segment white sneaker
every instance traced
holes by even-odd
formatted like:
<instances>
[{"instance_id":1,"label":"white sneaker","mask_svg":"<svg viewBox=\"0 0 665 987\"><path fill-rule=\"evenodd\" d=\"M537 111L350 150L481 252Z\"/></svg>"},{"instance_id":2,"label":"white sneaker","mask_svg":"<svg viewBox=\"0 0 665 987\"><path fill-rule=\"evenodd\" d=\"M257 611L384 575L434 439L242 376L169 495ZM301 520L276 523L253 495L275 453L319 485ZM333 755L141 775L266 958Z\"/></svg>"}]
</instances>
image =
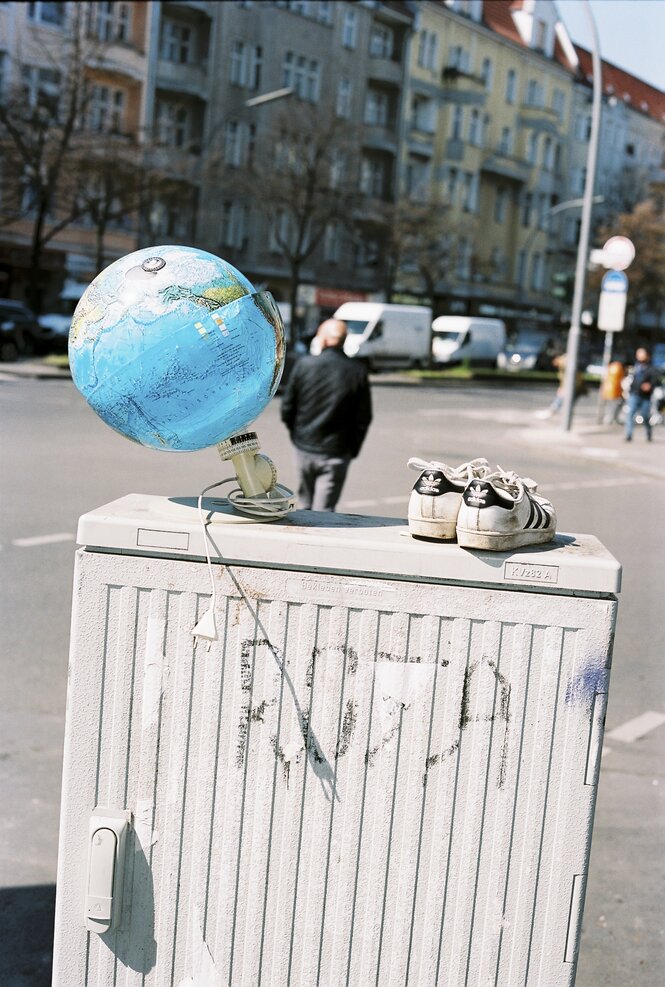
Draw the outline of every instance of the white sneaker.
<instances>
[{"instance_id":1,"label":"white sneaker","mask_svg":"<svg viewBox=\"0 0 665 987\"><path fill-rule=\"evenodd\" d=\"M455 540L457 520L464 491L470 481L490 473L489 464L486 459L477 459L453 468L435 461L428 462L415 457L408 460L409 468L420 471L420 475L411 493L408 510L409 531L413 536L444 540Z\"/></svg>"},{"instance_id":2,"label":"white sneaker","mask_svg":"<svg viewBox=\"0 0 665 987\"><path fill-rule=\"evenodd\" d=\"M461 547L498 551L551 541L556 533L556 514L550 501L536 494L537 484L529 478L521 478L513 472L507 473L498 466L497 471L470 482L465 489L457 520L457 540Z\"/></svg>"}]
</instances>

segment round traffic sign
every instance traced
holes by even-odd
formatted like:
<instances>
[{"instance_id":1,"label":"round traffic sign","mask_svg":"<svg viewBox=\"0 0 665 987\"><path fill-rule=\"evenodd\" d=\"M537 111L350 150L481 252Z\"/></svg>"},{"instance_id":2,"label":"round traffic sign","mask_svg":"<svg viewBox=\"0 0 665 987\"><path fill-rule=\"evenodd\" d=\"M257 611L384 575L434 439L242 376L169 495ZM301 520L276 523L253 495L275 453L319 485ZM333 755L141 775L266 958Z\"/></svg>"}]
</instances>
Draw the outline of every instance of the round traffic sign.
<instances>
[{"instance_id":1,"label":"round traffic sign","mask_svg":"<svg viewBox=\"0 0 665 987\"><path fill-rule=\"evenodd\" d=\"M602 249L604 257L603 263L605 267L620 271L624 270L629 267L635 257L635 247L631 240L624 236L618 235L610 238L604 245Z\"/></svg>"}]
</instances>

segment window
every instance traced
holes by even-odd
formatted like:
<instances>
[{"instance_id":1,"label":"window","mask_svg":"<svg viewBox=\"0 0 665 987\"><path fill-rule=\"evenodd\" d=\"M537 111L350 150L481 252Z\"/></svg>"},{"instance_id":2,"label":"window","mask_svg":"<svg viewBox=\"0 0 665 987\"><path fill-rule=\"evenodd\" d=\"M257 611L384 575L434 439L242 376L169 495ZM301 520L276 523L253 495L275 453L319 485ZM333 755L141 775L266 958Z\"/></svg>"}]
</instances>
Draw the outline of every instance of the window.
<instances>
[{"instance_id":1,"label":"window","mask_svg":"<svg viewBox=\"0 0 665 987\"><path fill-rule=\"evenodd\" d=\"M263 50L261 46L252 46L236 40L232 45L229 72L230 83L254 90L260 88L263 63Z\"/></svg>"},{"instance_id":2,"label":"window","mask_svg":"<svg viewBox=\"0 0 665 987\"><path fill-rule=\"evenodd\" d=\"M526 270L526 251L523 249L519 249L516 260L516 284L521 287L524 285Z\"/></svg>"},{"instance_id":3,"label":"window","mask_svg":"<svg viewBox=\"0 0 665 987\"><path fill-rule=\"evenodd\" d=\"M47 111L53 119L57 121L60 101L61 76L58 70L25 65L22 69L22 87L24 97L29 107L33 109L39 106Z\"/></svg>"},{"instance_id":4,"label":"window","mask_svg":"<svg viewBox=\"0 0 665 987\"><path fill-rule=\"evenodd\" d=\"M249 53L249 68L247 82L248 88L252 90L260 89L263 64L263 51L261 46L250 46Z\"/></svg>"},{"instance_id":5,"label":"window","mask_svg":"<svg viewBox=\"0 0 665 987\"><path fill-rule=\"evenodd\" d=\"M348 119L351 114L351 80L342 78L338 82L336 108L336 114L338 118Z\"/></svg>"},{"instance_id":6,"label":"window","mask_svg":"<svg viewBox=\"0 0 665 987\"><path fill-rule=\"evenodd\" d=\"M565 94L562 90L554 89L552 96L552 108L554 112L560 120L565 116Z\"/></svg>"},{"instance_id":7,"label":"window","mask_svg":"<svg viewBox=\"0 0 665 987\"><path fill-rule=\"evenodd\" d=\"M245 46L243 42L239 41L234 41L231 48L230 69L230 74L229 78L231 83L237 85L242 86L244 80Z\"/></svg>"},{"instance_id":8,"label":"window","mask_svg":"<svg viewBox=\"0 0 665 987\"><path fill-rule=\"evenodd\" d=\"M346 154L339 149L335 149L332 154L330 165L330 186L334 189L340 187L347 177L348 165Z\"/></svg>"},{"instance_id":9,"label":"window","mask_svg":"<svg viewBox=\"0 0 665 987\"><path fill-rule=\"evenodd\" d=\"M544 140L543 151L543 169L547 171L552 171L554 163L554 145L551 137L546 136Z\"/></svg>"},{"instance_id":10,"label":"window","mask_svg":"<svg viewBox=\"0 0 665 987\"><path fill-rule=\"evenodd\" d=\"M104 42L125 41L129 40L130 7L129 3L101 2L88 4L88 30L91 35Z\"/></svg>"},{"instance_id":11,"label":"window","mask_svg":"<svg viewBox=\"0 0 665 987\"><path fill-rule=\"evenodd\" d=\"M547 29L547 25L545 21L538 19L535 24L534 33L534 47L541 51L545 51L547 44L547 37L548 33Z\"/></svg>"},{"instance_id":12,"label":"window","mask_svg":"<svg viewBox=\"0 0 665 987\"><path fill-rule=\"evenodd\" d=\"M311 102L317 102L319 97L320 83L320 65L316 60L311 60L302 55L297 55L293 52L285 52L282 68L282 86L294 89L296 95L301 99Z\"/></svg>"},{"instance_id":13,"label":"window","mask_svg":"<svg viewBox=\"0 0 665 987\"><path fill-rule=\"evenodd\" d=\"M446 192L448 202L452 207L456 204L459 173L456 168L450 168L447 175Z\"/></svg>"},{"instance_id":14,"label":"window","mask_svg":"<svg viewBox=\"0 0 665 987\"><path fill-rule=\"evenodd\" d=\"M419 33L419 39L417 63L420 67L434 71L436 69L438 40L435 33L424 30Z\"/></svg>"},{"instance_id":15,"label":"window","mask_svg":"<svg viewBox=\"0 0 665 987\"><path fill-rule=\"evenodd\" d=\"M476 213L478 209L479 189L479 172L465 172L463 176L462 208L465 212Z\"/></svg>"},{"instance_id":16,"label":"window","mask_svg":"<svg viewBox=\"0 0 665 987\"><path fill-rule=\"evenodd\" d=\"M347 9L344 13L342 28L342 46L349 49L355 49L357 44L357 15L356 11Z\"/></svg>"},{"instance_id":17,"label":"window","mask_svg":"<svg viewBox=\"0 0 665 987\"><path fill-rule=\"evenodd\" d=\"M576 116L575 127L575 136L576 140L586 143L588 143L590 139L591 129L591 115L586 114Z\"/></svg>"},{"instance_id":18,"label":"window","mask_svg":"<svg viewBox=\"0 0 665 987\"><path fill-rule=\"evenodd\" d=\"M546 193L541 193L539 198L538 221L539 228L544 231L549 231L552 205L551 197Z\"/></svg>"},{"instance_id":19,"label":"window","mask_svg":"<svg viewBox=\"0 0 665 987\"><path fill-rule=\"evenodd\" d=\"M160 50L160 57L166 61L181 64L189 64L192 60L192 32L188 25L173 20L163 20L161 27Z\"/></svg>"},{"instance_id":20,"label":"window","mask_svg":"<svg viewBox=\"0 0 665 987\"><path fill-rule=\"evenodd\" d=\"M423 96L415 95L412 102L412 106L411 125L413 129L426 133L431 134L435 132L435 118L436 112L434 100Z\"/></svg>"},{"instance_id":21,"label":"window","mask_svg":"<svg viewBox=\"0 0 665 987\"><path fill-rule=\"evenodd\" d=\"M334 220L326 225L324 236L323 248L324 260L329 263L336 264L340 262L342 251L342 229L341 225L338 221Z\"/></svg>"},{"instance_id":22,"label":"window","mask_svg":"<svg viewBox=\"0 0 665 987\"><path fill-rule=\"evenodd\" d=\"M120 90L114 90L104 85L96 85L92 87L89 111L89 127L92 132L118 132L122 130L122 125L124 105L124 92Z\"/></svg>"},{"instance_id":23,"label":"window","mask_svg":"<svg viewBox=\"0 0 665 987\"><path fill-rule=\"evenodd\" d=\"M477 108L473 108L470 115L469 134L469 142L473 145L480 146L481 140L480 141L482 127L481 116L480 112Z\"/></svg>"},{"instance_id":24,"label":"window","mask_svg":"<svg viewBox=\"0 0 665 987\"><path fill-rule=\"evenodd\" d=\"M281 254L284 246L291 242L291 218L285 209L278 209L270 227L269 249L272 254Z\"/></svg>"},{"instance_id":25,"label":"window","mask_svg":"<svg viewBox=\"0 0 665 987\"><path fill-rule=\"evenodd\" d=\"M394 45L394 38L392 30L387 26L375 23L371 28L369 46L369 53L371 57L378 57L388 59L392 58Z\"/></svg>"},{"instance_id":26,"label":"window","mask_svg":"<svg viewBox=\"0 0 665 987\"><path fill-rule=\"evenodd\" d=\"M406 176L406 190L407 194L412 201L426 201L430 187L431 175L431 167L429 161L421 159L412 156L407 163Z\"/></svg>"},{"instance_id":27,"label":"window","mask_svg":"<svg viewBox=\"0 0 665 987\"><path fill-rule=\"evenodd\" d=\"M465 237L461 237L458 242L456 264L456 273L457 277L463 280L469 280L471 277L471 273L473 246L470 240Z\"/></svg>"},{"instance_id":28,"label":"window","mask_svg":"<svg viewBox=\"0 0 665 987\"><path fill-rule=\"evenodd\" d=\"M241 157L240 123L236 120L230 120L226 122L224 136L224 160L226 164L234 167L238 167L242 164Z\"/></svg>"},{"instance_id":29,"label":"window","mask_svg":"<svg viewBox=\"0 0 665 987\"><path fill-rule=\"evenodd\" d=\"M534 132L530 132L527 142L526 157L527 162L532 165L536 164L537 158L538 135Z\"/></svg>"},{"instance_id":30,"label":"window","mask_svg":"<svg viewBox=\"0 0 665 987\"><path fill-rule=\"evenodd\" d=\"M386 179L386 170L383 162L376 158L370 158L366 157L362 159L361 166L360 186L363 193L370 196L378 198L383 198Z\"/></svg>"},{"instance_id":31,"label":"window","mask_svg":"<svg viewBox=\"0 0 665 987\"><path fill-rule=\"evenodd\" d=\"M449 50L448 66L456 69L461 72L469 72L470 58L469 52L465 50L462 46L454 45Z\"/></svg>"},{"instance_id":32,"label":"window","mask_svg":"<svg viewBox=\"0 0 665 987\"><path fill-rule=\"evenodd\" d=\"M66 18L66 2L30 2L28 5L28 16L30 19L43 24L60 27L64 26Z\"/></svg>"},{"instance_id":33,"label":"window","mask_svg":"<svg viewBox=\"0 0 665 987\"><path fill-rule=\"evenodd\" d=\"M490 264L493 280L500 281L504 278L506 265L504 252L500 247L496 246L492 250L490 256Z\"/></svg>"},{"instance_id":34,"label":"window","mask_svg":"<svg viewBox=\"0 0 665 987\"><path fill-rule=\"evenodd\" d=\"M543 105L543 86L537 79L530 79L527 84L526 97L526 105L536 108L541 108Z\"/></svg>"},{"instance_id":35,"label":"window","mask_svg":"<svg viewBox=\"0 0 665 987\"><path fill-rule=\"evenodd\" d=\"M246 243L246 224L247 208L244 204L231 200L227 200L222 203L221 218L221 232L220 239L223 246L242 250Z\"/></svg>"},{"instance_id":36,"label":"window","mask_svg":"<svg viewBox=\"0 0 665 987\"><path fill-rule=\"evenodd\" d=\"M544 268L543 261L543 257L541 253L534 253L531 266L531 290L538 291L542 290L543 284L543 274Z\"/></svg>"},{"instance_id":37,"label":"window","mask_svg":"<svg viewBox=\"0 0 665 987\"><path fill-rule=\"evenodd\" d=\"M463 106L459 104L454 105L451 127L451 138L454 140L461 140L463 131Z\"/></svg>"},{"instance_id":38,"label":"window","mask_svg":"<svg viewBox=\"0 0 665 987\"><path fill-rule=\"evenodd\" d=\"M368 90L366 97L364 119L364 124L387 127L389 119L389 99L387 93L375 90Z\"/></svg>"},{"instance_id":39,"label":"window","mask_svg":"<svg viewBox=\"0 0 665 987\"><path fill-rule=\"evenodd\" d=\"M514 104L516 100L517 82L517 72L513 69L509 69L507 74L506 81L505 99L508 104Z\"/></svg>"},{"instance_id":40,"label":"window","mask_svg":"<svg viewBox=\"0 0 665 987\"><path fill-rule=\"evenodd\" d=\"M157 103L156 112L157 138L159 143L169 147L184 148L188 140L188 115L186 107L181 103L161 101Z\"/></svg>"},{"instance_id":41,"label":"window","mask_svg":"<svg viewBox=\"0 0 665 987\"><path fill-rule=\"evenodd\" d=\"M513 133L510 127L506 126L502 128L500 141L498 149L500 154L505 155L512 155L513 151Z\"/></svg>"},{"instance_id":42,"label":"window","mask_svg":"<svg viewBox=\"0 0 665 987\"><path fill-rule=\"evenodd\" d=\"M508 199L508 190L504 187L498 187L496 191L494 210L494 220L498 223L504 223L506 212L506 206Z\"/></svg>"},{"instance_id":43,"label":"window","mask_svg":"<svg viewBox=\"0 0 665 987\"><path fill-rule=\"evenodd\" d=\"M491 92L492 87L493 75L492 61L488 56L482 59L481 72L481 77L483 81L484 87L487 92Z\"/></svg>"},{"instance_id":44,"label":"window","mask_svg":"<svg viewBox=\"0 0 665 987\"><path fill-rule=\"evenodd\" d=\"M529 227L531 223L531 216L532 202L533 198L531 193L524 193L522 201L521 223L524 228Z\"/></svg>"}]
</instances>

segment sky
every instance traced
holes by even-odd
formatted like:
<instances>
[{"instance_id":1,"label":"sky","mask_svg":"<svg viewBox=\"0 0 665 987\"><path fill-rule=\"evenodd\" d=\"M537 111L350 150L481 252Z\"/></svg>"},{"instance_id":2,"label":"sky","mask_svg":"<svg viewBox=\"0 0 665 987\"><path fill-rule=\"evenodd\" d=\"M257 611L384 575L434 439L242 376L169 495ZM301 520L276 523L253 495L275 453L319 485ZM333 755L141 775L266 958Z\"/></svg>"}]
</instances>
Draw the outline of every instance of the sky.
<instances>
[{"instance_id":1,"label":"sky","mask_svg":"<svg viewBox=\"0 0 665 987\"><path fill-rule=\"evenodd\" d=\"M665 0L590 0L590 5L600 39L601 57L660 89L665 91ZM591 48L591 34L585 9L586 5L582 0L556 0L557 9L572 39L587 49Z\"/></svg>"}]
</instances>

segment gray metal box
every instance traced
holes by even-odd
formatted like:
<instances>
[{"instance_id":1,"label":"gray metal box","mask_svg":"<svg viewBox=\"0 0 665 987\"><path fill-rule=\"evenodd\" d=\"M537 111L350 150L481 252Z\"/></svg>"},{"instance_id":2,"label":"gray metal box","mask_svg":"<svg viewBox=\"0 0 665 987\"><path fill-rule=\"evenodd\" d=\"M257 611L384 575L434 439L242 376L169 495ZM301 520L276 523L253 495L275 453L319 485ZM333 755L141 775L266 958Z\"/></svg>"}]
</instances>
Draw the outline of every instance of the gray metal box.
<instances>
[{"instance_id":1,"label":"gray metal box","mask_svg":"<svg viewBox=\"0 0 665 987\"><path fill-rule=\"evenodd\" d=\"M54 983L181 985L355 985L568 985L574 981L599 766L620 567L594 537L559 534L552 545L506 553L468 552L452 544L415 541L402 521L301 511L275 524L221 523L211 525L219 639L209 647L190 632L210 601L203 533L189 502L130 495L80 519L70 666L56 916ZM90 815L96 805L130 811L120 928L100 936L86 932L83 922Z\"/></svg>"}]
</instances>

